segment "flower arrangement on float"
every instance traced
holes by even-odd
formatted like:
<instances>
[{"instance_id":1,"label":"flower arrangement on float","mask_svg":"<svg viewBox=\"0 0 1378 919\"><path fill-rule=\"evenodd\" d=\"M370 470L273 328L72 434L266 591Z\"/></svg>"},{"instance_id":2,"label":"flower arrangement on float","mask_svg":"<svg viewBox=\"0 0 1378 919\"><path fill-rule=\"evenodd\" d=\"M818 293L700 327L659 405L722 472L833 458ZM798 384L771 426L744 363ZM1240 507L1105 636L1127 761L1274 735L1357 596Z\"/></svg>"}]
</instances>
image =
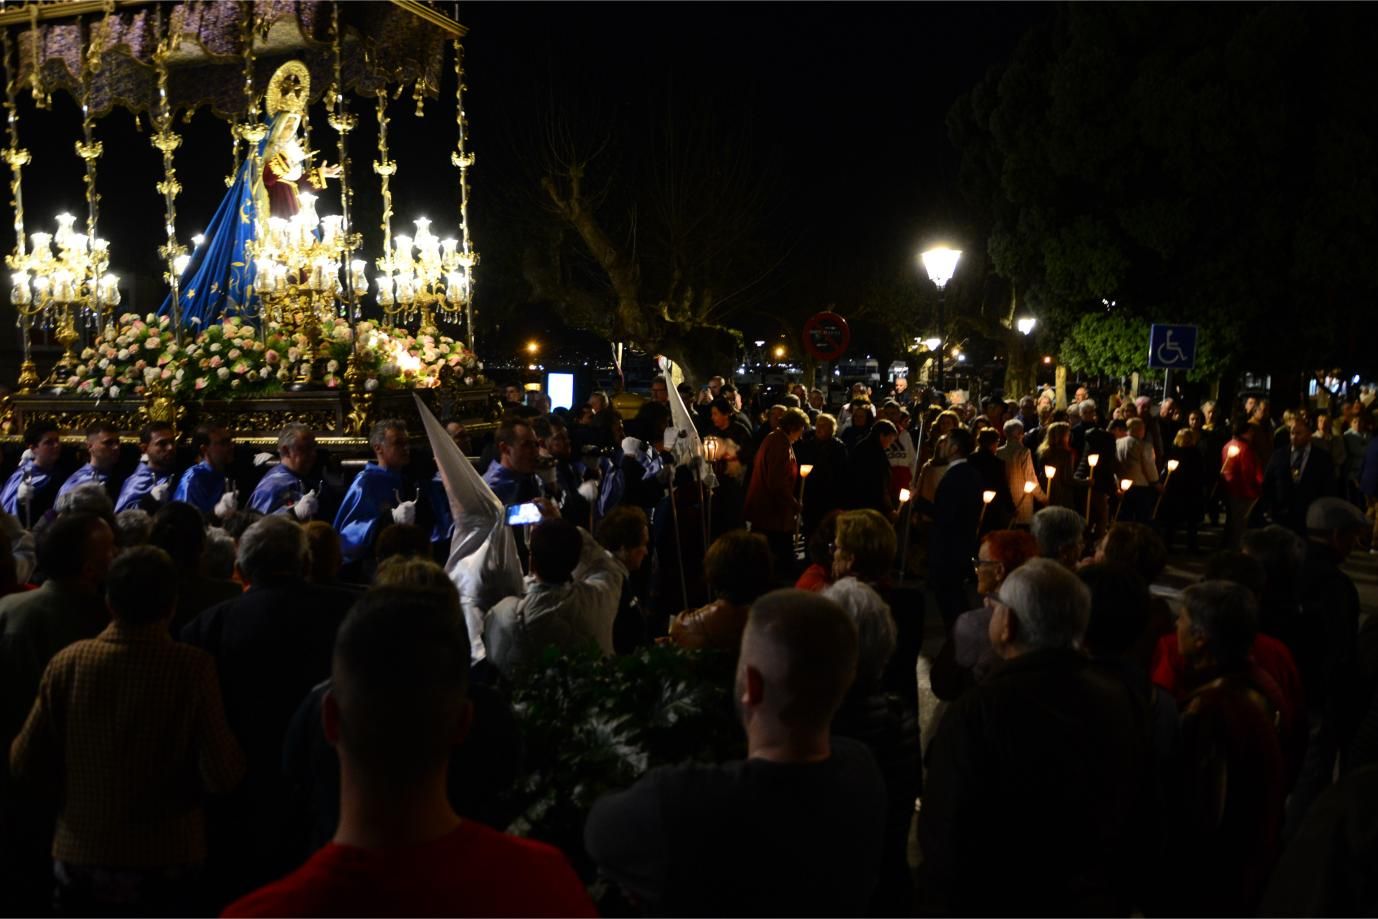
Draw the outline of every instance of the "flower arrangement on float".
<instances>
[{"instance_id":1,"label":"flower arrangement on float","mask_svg":"<svg viewBox=\"0 0 1378 919\"><path fill-rule=\"evenodd\" d=\"M461 343L442 335L412 335L404 329L363 321L354 326L342 318L323 326L314 340L304 333L287 333L275 330L261 337L258 328L234 316L208 327L179 347L168 316L125 314L104 329L90 346L83 350L73 372L59 390L99 400L138 397L153 392L190 400L245 398L278 392L295 381L308 379L329 390L343 386L345 367L358 340L357 366L366 390L435 388L446 374L473 386L483 364Z\"/></svg>"}]
</instances>

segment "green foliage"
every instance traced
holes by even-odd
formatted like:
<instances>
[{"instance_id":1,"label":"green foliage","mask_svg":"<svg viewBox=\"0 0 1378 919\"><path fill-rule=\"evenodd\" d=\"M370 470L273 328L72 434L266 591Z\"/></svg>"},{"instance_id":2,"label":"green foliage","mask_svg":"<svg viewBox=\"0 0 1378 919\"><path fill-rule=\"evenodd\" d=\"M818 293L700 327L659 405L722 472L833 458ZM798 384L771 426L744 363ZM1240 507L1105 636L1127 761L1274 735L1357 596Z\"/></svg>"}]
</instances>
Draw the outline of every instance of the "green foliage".
<instances>
[{"instance_id":1,"label":"green foliage","mask_svg":"<svg viewBox=\"0 0 1378 919\"><path fill-rule=\"evenodd\" d=\"M514 695L514 707L527 747L529 770L515 786L517 818L508 830L558 845L578 863L584 822L594 802L607 792L627 787L655 766L694 761L717 762L745 755L744 737L735 716L732 697L733 657L717 652L690 652L671 646L655 646L625 656L605 658L592 651L570 654L551 649Z\"/></svg>"},{"instance_id":2,"label":"green foliage","mask_svg":"<svg viewBox=\"0 0 1378 919\"><path fill-rule=\"evenodd\" d=\"M1063 338L1060 352L1061 360L1072 370L1082 375L1124 378L1137 371L1145 379L1159 379L1162 373L1147 367L1151 323L1147 320L1113 312L1082 315ZM1216 327L1200 327L1198 332L1195 368L1186 373L1190 381L1205 381L1219 378L1229 366L1230 342L1236 340L1233 328L1224 325Z\"/></svg>"}]
</instances>

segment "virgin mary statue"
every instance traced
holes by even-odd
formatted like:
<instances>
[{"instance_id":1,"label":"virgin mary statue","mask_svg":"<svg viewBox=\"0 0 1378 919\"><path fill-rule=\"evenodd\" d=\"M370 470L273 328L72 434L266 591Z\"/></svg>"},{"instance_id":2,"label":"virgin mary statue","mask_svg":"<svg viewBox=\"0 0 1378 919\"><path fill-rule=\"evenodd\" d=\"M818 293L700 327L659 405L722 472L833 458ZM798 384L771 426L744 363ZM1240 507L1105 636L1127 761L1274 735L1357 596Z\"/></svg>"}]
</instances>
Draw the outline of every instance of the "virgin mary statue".
<instances>
[{"instance_id":1,"label":"virgin mary statue","mask_svg":"<svg viewBox=\"0 0 1378 919\"><path fill-rule=\"evenodd\" d=\"M308 167L311 154L301 148L297 134L309 96L310 78L308 69L300 61L290 61L275 71L265 95L266 130L255 151L256 155L246 157L179 279L179 303L183 326L196 332L228 315L257 316L257 300L253 287L255 264L246 251L246 245L260 236L270 217L290 217L299 211L299 192L323 187L326 179L338 176L339 166ZM172 298L169 294L158 313L172 315Z\"/></svg>"}]
</instances>

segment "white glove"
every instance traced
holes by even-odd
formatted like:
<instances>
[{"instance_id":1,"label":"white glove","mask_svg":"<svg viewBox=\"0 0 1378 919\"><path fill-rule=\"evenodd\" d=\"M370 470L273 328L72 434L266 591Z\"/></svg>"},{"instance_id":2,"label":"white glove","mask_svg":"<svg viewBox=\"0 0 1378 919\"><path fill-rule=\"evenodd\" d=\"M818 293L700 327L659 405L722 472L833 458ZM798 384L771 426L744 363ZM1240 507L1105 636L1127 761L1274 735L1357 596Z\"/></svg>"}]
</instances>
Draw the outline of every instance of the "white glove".
<instances>
[{"instance_id":1,"label":"white glove","mask_svg":"<svg viewBox=\"0 0 1378 919\"><path fill-rule=\"evenodd\" d=\"M170 489L171 479L169 478L158 482L150 488L149 495L156 501L161 503L167 499Z\"/></svg>"},{"instance_id":2,"label":"white glove","mask_svg":"<svg viewBox=\"0 0 1378 919\"><path fill-rule=\"evenodd\" d=\"M300 520L305 521L314 517L319 507L319 502L314 488L302 496L293 506L293 514Z\"/></svg>"},{"instance_id":3,"label":"white glove","mask_svg":"<svg viewBox=\"0 0 1378 919\"><path fill-rule=\"evenodd\" d=\"M237 510L237 497L234 491L226 491L215 505L214 510L214 515L218 518L224 520Z\"/></svg>"},{"instance_id":4,"label":"white glove","mask_svg":"<svg viewBox=\"0 0 1378 919\"><path fill-rule=\"evenodd\" d=\"M21 455L20 460L21 465L32 460L33 458L33 452L31 448L26 448Z\"/></svg>"},{"instance_id":5,"label":"white glove","mask_svg":"<svg viewBox=\"0 0 1378 919\"><path fill-rule=\"evenodd\" d=\"M139 461L142 464L148 464L150 461L149 455L145 453L141 455Z\"/></svg>"},{"instance_id":6,"label":"white glove","mask_svg":"<svg viewBox=\"0 0 1378 919\"><path fill-rule=\"evenodd\" d=\"M392 515L394 523L406 525L410 525L414 523L415 519L415 500L404 501L392 510Z\"/></svg>"},{"instance_id":7,"label":"white glove","mask_svg":"<svg viewBox=\"0 0 1378 919\"><path fill-rule=\"evenodd\" d=\"M596 502L599 495L600 489L598 480L587 480L578 486L578 492L583 499L590 503Z\"/></svg>"},{"instance_id":8,"label":"white glove","mask_svg":"<svg viewBox=\"0 0 1378 919\"><path fill-rule=\"evenodd\" d=\"M17 498L20 503L26 504L30 502L34 494L35 490L32 484L27 481L21 481L17 489Z\"/></svg>"},{"instance_id":9,"label":"white glove","mask_svg":"<svg viewBox=\"0 0 1378 919\"><path fill-rule=\"evenodd\" d=\"M625 455L632 457L637 456L641 449L641 441L633 437L625 437L621 444L622 449Z\"/></svg>"},{"instance_id":10,"label":"white glove","mask_svg":"<svg viewBox=\"0 0 1378 919\"><path fill-rule=\"evenodd\" d=\"M273 460L273 454L266 452L257 453L253 458L253 465L258 466L262 466Z\"/></svg>"}]
</instances>

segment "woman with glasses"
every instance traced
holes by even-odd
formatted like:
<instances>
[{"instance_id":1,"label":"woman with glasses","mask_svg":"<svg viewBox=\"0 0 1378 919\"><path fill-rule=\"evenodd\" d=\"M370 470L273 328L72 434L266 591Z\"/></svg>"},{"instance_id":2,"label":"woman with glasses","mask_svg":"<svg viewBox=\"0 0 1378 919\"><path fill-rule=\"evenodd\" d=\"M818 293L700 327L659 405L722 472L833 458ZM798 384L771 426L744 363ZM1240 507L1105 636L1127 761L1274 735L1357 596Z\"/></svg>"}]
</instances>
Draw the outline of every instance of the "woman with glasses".
<instances>
[{"instance_id":1,"label":"woman with glasses","mask_svg":"<svg viewBox=\"0 0 1378 919\"><path fill-rule=\"evenodd\" d=\"M997 660L988 635L992 612L988 599L996 594L1008 575L1027 561L1038 556L1038 545L1031 533L1020 530L997 530L986 535L979 546L978 553L971 561L976 577L976 591L983 599L983 605L960 615L956 621L952 636L935 661L931 676L934 693L941 699L951 700L986 677Z\"/></svg>"}]
</instances>

